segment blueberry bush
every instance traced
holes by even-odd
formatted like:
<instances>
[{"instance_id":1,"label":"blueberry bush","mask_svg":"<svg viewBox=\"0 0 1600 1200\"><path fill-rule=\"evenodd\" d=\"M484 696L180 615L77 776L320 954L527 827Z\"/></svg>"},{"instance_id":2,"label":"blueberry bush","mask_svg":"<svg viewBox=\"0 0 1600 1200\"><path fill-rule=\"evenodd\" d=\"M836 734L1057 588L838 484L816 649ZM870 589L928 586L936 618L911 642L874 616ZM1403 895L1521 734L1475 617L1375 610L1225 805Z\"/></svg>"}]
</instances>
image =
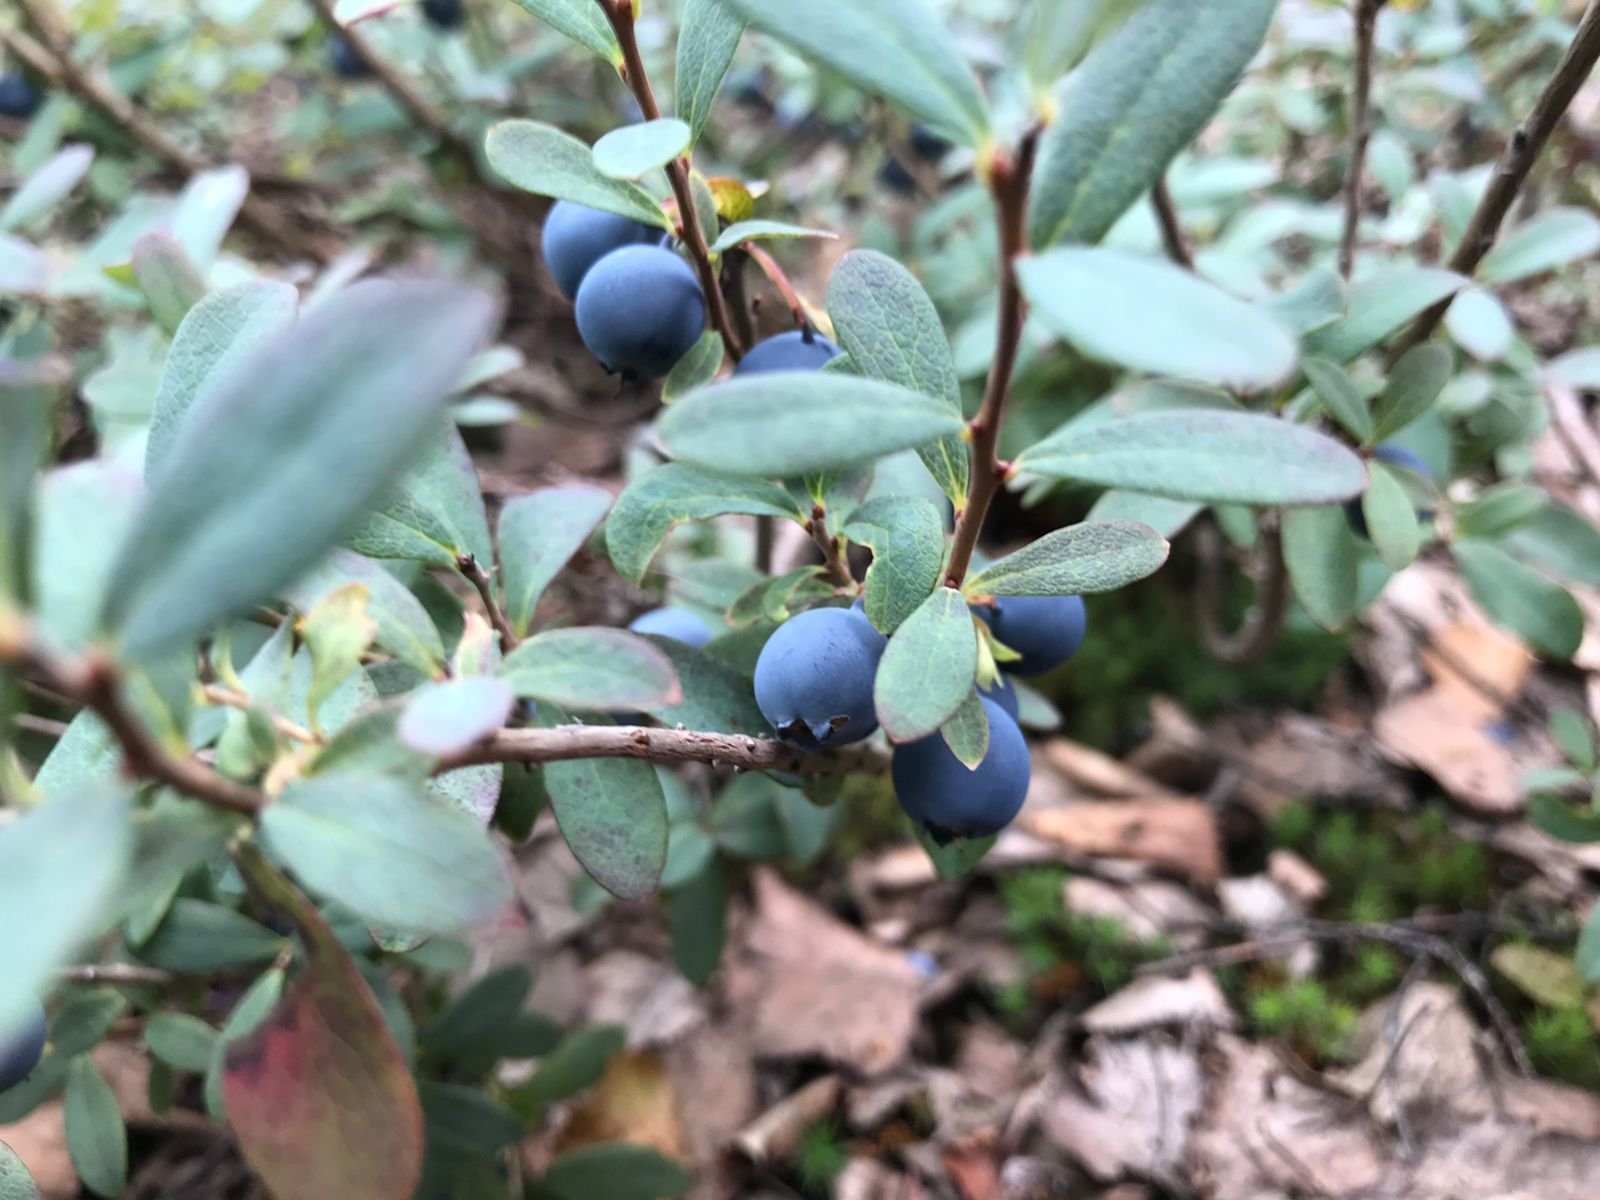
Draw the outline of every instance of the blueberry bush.
<instances>
[{"instance_id":1,"label":"blueberry bush","mask_svg":"<svg viewBox=\"0 0 1600 1200\"><path fill-rule=\"evenodd\" d=\"M0 19L0 164L0 930L0 1126L63 1094L73 1165L95 1195L123 1195L130 1149L116 1098L89 1053L119 1023L135 1023L154 1062L152 1105L188 1107L225 1126L275 1197L663 1197L691 1184L675 1161L621 1142L568 1151L530 1180L508 1148L594 1079L622 1042L614 1027L565 1028L525 1007L531 973L507 967L460 988L469 931L517 914L510 854L547 807L576 860L611 897L664 898L677 965L696 984L715 971L742 863L815 861L842 824L860 781L884 777L941 875L970 872L1022 807L1032 775L1026 734L1059 719L1039 683L1096 636L1085 602L1158 573L1175 547L1218 672L1264 656L1287 624L1352 632L1392 576L1423 556L1453 563L1481 608L1544 659L1571 660L1585 628L1575 589L1600 585L1600 532L1535 482L1530 446L1549 424L1584 423L1583 392L1600 389L1600 350L1525 332L1516 307L1538 287L1583 310L1600 218L1546 152L1600 52L1600 8L1529 0L1353 1L1354 43L1326 35L1332 6L1259 0L514 0L17 1ZM534 291L554 291L589 356L595 410L631 404L644 425L618 492L581 480L486 497L468 444L522 417L495 385L540 365L537 346L497 341ZM1557 731L1571 766L1532 781L1538 822L1561 838L1596 840L1594 738L1584 726ZM841 200L785 207L784 146L822 131L865 169ZM593 586L598 561L643 615L586 622L550 595ZM1062 511L1081 518L991 539L993 510ZM910 200L899 225L849 195L860 183ZM1469 161L1436 158L1445 120L1468 124ZM1600 982L1600 926L1590 921L1577 966ZM31 1194L21 1168L0 1154L0 1194ZM1296 150L1321 138L1340 151L1296 174ZM723 118L755 108L774 140ZM539 1062L507 1083L504 1061Z\"/></svg>"}]
</instances>

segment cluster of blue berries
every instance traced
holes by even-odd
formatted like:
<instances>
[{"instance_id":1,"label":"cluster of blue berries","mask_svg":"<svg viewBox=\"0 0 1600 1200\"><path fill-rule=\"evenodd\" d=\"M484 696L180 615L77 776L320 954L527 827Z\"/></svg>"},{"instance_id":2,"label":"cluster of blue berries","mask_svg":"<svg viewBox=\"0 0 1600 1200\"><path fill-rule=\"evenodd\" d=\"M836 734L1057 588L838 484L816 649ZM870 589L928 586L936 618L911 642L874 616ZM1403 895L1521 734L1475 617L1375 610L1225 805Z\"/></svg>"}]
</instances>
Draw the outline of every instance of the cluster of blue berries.
<instances>
[{"instance_id":1,"label":"cluster of blue berries","mask_svg":"<svg viewBox=\"0 0 1600 1200\"><path fill-rule=\"evenodd\" d=\"M872 626L858 602L852 608L817 608L791 618L772 635L759 656L754 680L757 704L780 738L805 748L844 745L867 737L879 727L873 701L874 679L887 639ZM896 794L908 815L938 841L985 836L999 831L1015 817L1025 798L1031 775L1029 754L1017 721L1018 699L1014 683L1003 675L992 688L979 694L990 728L988 753L974 770L959 761L940 733L895 748L892 773ZM996 639L1021 656L1008 666L1017 674L1039 674L1053 669L1075 654L1086 633L1085 609L1080 597L1000 597L973 612L988 624Z\"/></svg>"},{"instance_id":2,"label":"cluster of blue berries","mask_svg":"<svg viewBox=\"0 0 1600 1200\"><path fill-rule=\"evenodd\" d=\"M47 1037L46 1015L42 1007L35 1002L33 1009L20 1024L10 1030L0 1030L0 1094L17 1085L31 1073L42 1057Z\"/></svg>"}]
</instances>

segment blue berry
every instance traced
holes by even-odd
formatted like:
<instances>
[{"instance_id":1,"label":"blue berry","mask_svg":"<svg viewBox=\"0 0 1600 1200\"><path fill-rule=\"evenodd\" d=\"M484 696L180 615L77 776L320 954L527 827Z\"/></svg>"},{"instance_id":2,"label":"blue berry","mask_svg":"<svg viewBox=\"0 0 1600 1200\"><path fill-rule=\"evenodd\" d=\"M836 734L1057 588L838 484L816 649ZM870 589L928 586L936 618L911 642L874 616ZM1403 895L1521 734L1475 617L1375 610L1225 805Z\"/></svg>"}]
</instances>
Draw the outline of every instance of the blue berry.
<instances>
[{"instance_id":1,"label":"blue berry","mask_svg":"<svg viewBox=\"0 0 1600 1200\"><path fill-rule=\"evenodd\" d=\"M1018 719L1020 710L1019 699L1014 681L1002 673L996 686L989 689L979 688L981 698L994 701L1014 720Z\"/></svg>"},{"instance_id":2,"label":"blue berry","mask_svg":"<svg viewBox=\"0 0 1600 1200\"><path fill-rule=\"evenodd\" d=\"M1086 635L1086 609L1081 596L1060 597L996 597L992 604L974 610L987 621L999 642L1021 655L1020 661L1007 661L1002 665L1006 671L1025 676L1045 673L1064 663L1079 649Z\"/></svg>"},{"instance_id":3,"label":"blue berry","mask_svg":"<svg viewBox=\"0 0 1600 1200\"><path fill-rule=\"evenodd\" d=\"M664 376L693 345L705 328L706 305L694 270L679 255L659 246L632 245L619 248L601 258L584 277L576 296L576 319L584 344L608 370L631 378L652 379Z\"/></svg>"},{"instance_id":4,"label":"blue berry","mask_svg":"<svg viewBox=\"0 0 1600 1200\"><path fill-rule=\"evenodd\" d=\"M42 1056L47 1037L47 1023L43 1008L35 1000L32 1009L12 1031L0 1031L0 1093L18 1084L32 1072Z\"/></svg>"},{"instance_id":5,"label":"blue berry","mask_svg":"<svg viewBox=\"0 0 1600 1200\"><path fill-rule=\"evenodd\" d=\"M850 608L816 608L790 618L768 639L758 659L754 675L754 691L759 708L781 738L807 748L856 742L868 736L878 728L872 693L877 666L887 642L860 611Z\"/></svg>"},{"instance_id":6,"label":"blue berry","mask_svg":"<svg viewBox=\"0 0 1600 1200\"><path fill-rule=\"evenodd\" d=\"M684 609L675 607L661 607L645 613L636 618L628 627L630 631L643 635L653 635L671 639L695 647L702 647L713 637L713 630L696 614Z\"/></svg>"},{"instance_id":7,"label":"blue berry","mask_svg":"<svg viewBox=\"0 0 1600 1200\"><path fill-rule=\"evenodd\" d=\"M1434 477L1428 465L1414 452L1402 446L1392 443L1382 443L1373 449L1371 458L1389 465L1410 470L1431 481ZM1347 522L1356 536L1365 539L1369 534L1361 497L1357 497L1345 502L1344 509ZM1417 515L1418 519L1425 522L1431 520L1434 514L1431 510L1418 510Z\"/></svg>"},{"instance_id":8,"label":"blue berry","mask_svg":"<svg viewBox=\"0 0 1600 1200\"><path fill-rule=\"evenodd\" d=\"M957 759L940 733L894 748L891 772L895 792L905 812L940 844L962 837L982 837L999 832L1018 814L1025 799L1032 773L1027 744L1017 724L995 701L985 698L981 701L989 723L989 750L974 771Z\"/></svg>"},{"instance_id":9,"label":"blue berry","mask_svg":"<svg viewBox=\"0 0 1600 1200\"><path fill-rule=\"evenodd\" d=\"M763 340L752 347L736 368L735 375L744 375L776 371L802 371L819 370L828 362L842 353L833 342L808 328L776 335Z\"/></svg>"},{"instance_id":10,"label":"blue berry","mask_svg":"<svg viewBox=\"0 0 1600 1200\"><path fill-rule=\"evenodd\" d=\"M548 212L541 232L541 251L558 288L567 299L574 299L585 276L593 265L612 251L628 245L658 244L664 235L662 230L620 215L602 211L568 201L558 201Z\"/></svg>"},{"instance_id":11,"label":"blue berry","mask_svg":"<svg viewBox=\"0 0 1600 1200\"><path fill-rule=\"evenodd\" d=\"M0 76L0 116L26 120L32 117L43 102L43 94L20 72L13 71Z\"/></svg>"},{"instance_id":12,"label":"blue berry","mask_svg":"<svg viewBox=\"0 0 1600 1200\"><path fill-rule=\"evenodd\" d=\"M361 79L370 76L370 70L364 60L358 56L349 40L341 36L333 41L330 52L333 65L339 75L348 79Z\"/></svg>"},{"instance_id":13,"label":"blue berry","mask_svg":"<svg viewBox=\"0 0 1600 1200\"><path fill-rule=\"evenodd\" d=\"M465 23L466 13L461 0L422 0L421 7L424 18L430 25L442 31L452 31L458 29Z\"/></svg>"}]
</instances>

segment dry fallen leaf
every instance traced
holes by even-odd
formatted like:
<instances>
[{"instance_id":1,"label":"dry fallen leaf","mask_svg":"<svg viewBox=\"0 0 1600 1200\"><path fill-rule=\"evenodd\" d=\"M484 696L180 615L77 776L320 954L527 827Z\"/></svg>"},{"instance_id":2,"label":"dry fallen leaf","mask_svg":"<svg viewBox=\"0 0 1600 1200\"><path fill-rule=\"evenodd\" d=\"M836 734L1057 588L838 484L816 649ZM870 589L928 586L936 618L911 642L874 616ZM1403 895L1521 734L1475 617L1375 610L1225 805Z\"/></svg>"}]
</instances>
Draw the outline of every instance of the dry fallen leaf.
<instances>
[{"instance_id":1,"label":"dry fallen leaf","mask_svg":"<svg viewBox=\"0 0 1600 1200\"><path fill-rule=\"evenodd\" d=\"M1092 1034L1127 1035L1158 1026L1184 1026L1231 1029L1237 1025L1237 1019L1209 970L1198 969L1181 978L1153 975L1141 977L1092 1007L1079 1017L1079 1023Z\"/></svg>"},{"instance_id":2,"label":"dry fallen leaf","mask_svg":"<svg viewBox=\"0 0 1600 1200\"><path fill-rule=\"evenodd\" d=\"M684 1105L660 1056L652 1050L623 1051L612 1057L600 1081L571 1113L555 1142L555 1154L597 1143L624 1141L648 1146L673 1159L687 1159L686 1138L678 1115Z\"/></svg>"},{"instance_id":3,"label":"dry fallen leaf","mask_svg":"<svg viewBox=\"0 0 1600 1200\"><path fill-rule=\"evenodd\" d=\"M1224 863L1213 811L1200 801L1160 799L1069 803L1022 815L1023 828L1073 853L1134 859L1204 884L1213 884L1221 877Z\"/></svg>"},{"instance_id":4,"label":"dry fallen leaf","mask_svg":"<svg viewBox=\"0 0 1600 1200\"><path fill-rule=\"evenodd\" d=\"M924 978L904 953L873 941L789 887L770 871L758 871L752 880L756 911L741 942L728 957L725 986L729 1004L748 1016L752 1050L757 1056L781 1058L822 1057L869 1076L889 1069L903 1058L917 1023L918 994Z\"/></svg>"}]
</instances>

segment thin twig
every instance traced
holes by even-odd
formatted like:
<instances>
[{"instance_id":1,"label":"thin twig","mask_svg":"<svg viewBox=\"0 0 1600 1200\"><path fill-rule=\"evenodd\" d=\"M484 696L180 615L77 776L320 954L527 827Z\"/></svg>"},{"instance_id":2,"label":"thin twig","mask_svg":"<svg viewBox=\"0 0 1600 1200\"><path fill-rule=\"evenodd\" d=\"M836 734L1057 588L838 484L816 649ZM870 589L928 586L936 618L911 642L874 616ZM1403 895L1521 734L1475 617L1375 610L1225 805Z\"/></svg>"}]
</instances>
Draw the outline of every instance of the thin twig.
<instances>
[{"instance_id":1,"label":"thin twig","mask_svg":"<svg viewBox=\"0 0 1600 1200\"><path fill-rule=\"evenodd\" d=\"M803 329L809 327L809 321L803 301L779 263L767 252L753 242L746 242L740 246L757 264L783 298L797 326Z\"/></svg>"},{"instance_id":2,"label":"thin twig","mask_svg":"<svg viewBox=\"0 0 1600 1200\"><path fill-rule=\"evenodd\" d=\"M686 154L666 163L666 170L676 199L683 240L701 283L713 326L721 335L728 355L735 363L744 356L745 346L731 320L694 200L690 179L690 161ZM635 33L633 0L599 0L617 37L624 59L621 70L647 121L660 119L660 110L651 87Z\"/></svg>"},{"instance_id":3,"label":"thin twig","mask_svg":"<svg viewBox=\"0 0 1600 1200\"><path fill-rule=\"evenodd\" d=\"M96 712L123 749L126 769L131 776L156 781L216 807L244 814L254 814L266 803L264 795L221 775L193 758L170 756L127 706L122 696L117 671L109 660L98 657L71 659L60 657L40 644L24 621L12 618L0 624L0 663L12 665L43 678L49 686Z\"/></svg>"},{"instance_id":4,"label":"thin twig","mask_svg":"<svg viewBox=\"0 0 1600 1200\"><path fill-rule=\"evenodd\" d=\"M1355 72L1352 102L1349 162L1345 181L1343 223L1338 262L1339 274L1348 281L1351 276L1355 260L1361 209L1361 191L1371 130L1370 98L1372 82L1375 35L1378 14L1385 0L1356 0L1355 23Z\"/></svg>"},{"instance_id":5,"label":"thin twig","mask_svg":"<svg viewBox=\"0 0 1600 1200\"><path fill-rule=\"evenodd\" d=\"M1151 200L1158 219L1164 246L1169 257L1180 266L1192 271L1196 265L1181 223L1181 218L1167 180L1164 175L1157 180L1151 194Z\"/></svg>"},{"instance_id":6,"label":"thin twig","mask_svg":"<svg viewBox=\"0 0 1600 1200\"><path fill-rule=\"evenodd\" d=\"M126 963L110 963L106 964L85 964L61 968L55 976L60 981L96 985L100 984L162 987L175 982L178 977L174 973L158 968Z\"/></svg>"},{"instance_id":7,"label":"thin twig","mask_svg":"<svg viewBox=\"0 0 1600 1200\"><path fill-rule=\"evenodd\" d=\"M1576 390L1567 385L1554 380L1547 380L1545 387L1554 428L1591 482L1600 483L1600 439L1586 417L1582 402Z\"/></svg>"},{"instance_id":8,"label":"thin twig","mask_svg":"<svg viewBox=\"0 0 1600 1200\"><path fill-rule=\"evenodd\" d=\"M28 713L15 713L12 717L13 724L20 730L46 737L59 738L65 734L69 727L67 723Z\"/></svg>"},{"instance_id":9,"label":"thin twig","mask_svg":"<svg viewBox=\"0 0 1600 1200\"><path fill-rule=\"evenodd\" d=\"M232 708L244 711L255 709L265 714L275 730L289 740L307 744L318 744L321 740L313 732L284 716L263 708L249 695L218 684L203 684L201 688L202 697L212 705Z\"/></svg>"},{"instance_id":10,"label":"thin twig","mask_svg":"<svg viewBox=\"0 0 1600 1200\"><path fill-rule=\"evenodd\" d=\"M1287 611L1289 588L1280 534L1276 521L1269 517L1263 520L1257 543L1251 550L1249 573L1256 587L1252 605L1237 630L1225 630L1222 614L1228 591L1222 572L1224 553L1221 537L1213 525L1202 521L1195 534L1198 562L1197 611L1202 637L1208 653L1219 662L1240 666L1258 660L1275 642Z\"/></svg>"},{"instance_id":11,"label":"thin twig","mask_svg":"<svg viewBox=\"0 0 1600 1200\"><path fill-rule=\"evenodd\" d=\"M194 175L214 165L169 136L91 68L75 59L67 27L49 0L16 0L17 7L38 42L12 30L3 34L8 47L29 63L49 65L51 75L150 153L183 175ZM325 264L336 255L330 245L285 221L277 209L253 194L245 196L239 216L261 236L291 252Z\"/></svg>"},{"instance_id":12,"label":"thin twig","mask_svg":"<svg viewBox=\"0 0 1600 1200\"><path fill-rule=\"evenodd\" d=\"M458 558L457 566L463 576L472 584L480 598L490 622L500 635L502 642L501 651L508 653L520 644L520 639L496 598L492 579L487 569L470 554Z\"/></svg>"},{"instance_id":13,"label":"thin twig","mask_svg":"<svg viewBox=\"0 0 1600 1200\"><path fill-rule=\"evenodd\" d=\"M550 728L501 730L474 746L440 761L435 774L471 765L510 762L539 763L590 758L637 758L659 763L702 762L752 770L776 770L809 775L837 775L864 772L878 773L887 768L887 759L867 746L836 752L807 751L770 738L644 726L568 725Z\"/></svg>"},{"instance_id":14,"label":"thin twig","mask_svg":"<svg viewBox=\"0 0 1600 1200\"><path fill-rule=\"evenodd\" d=\"M744 345L753 346L758 338L752 317L749 299L747 294L744 270L748 257L740 248L735 247L723 255L722 283L734 325Z\"/></svg>"},{"instance_id":15,"label":"thin twig","mask_svg":"<svg viewBox=\"0 0 1600 1200\"><path fill-rule=\"evenodd\" d=\"M990 505L1010 467L998 459L999 435L1023 331L1026 307L1017 277L1016 263L1026 252L1026 205L1041 127L1033 126L1024 135L1014 157L1000 150L990 163L989 184L997 211L1000 233L1000 296L996 353L979 411L968 426L972 442L970 482L964 505L958 515L945 584L958 589L963 581Z\"/></svg>"},{"instance_id":16,"label":"thin twig","mask_svg":"<svg viewBox=\"0 0 1600 1200\"><path fill-rule=\"evenodd\" d=\"M1520 190L1551 135L1600 58L1600 0L1591 0L1564 55L1526 120L1517 128L1501 155L1491 181L1449 263L1450 269L1469 278L1491 248ZM1391 361L1432 335L1451 304L1451 298L1447 298L1420 315L1391 351Z\"/></svg>"},{"instance_id":17,"label":"thin twig","mask_svg":"<svg viewBox=\"0 0 1600 1200\"><path fill-rule=\"evenodd\" d=\"M1377 941L1392 945L1411 955L1429 957L1449 967L1479 1000L1505 1051L1520 1075L1532 1076L1532 1064L1508 1014L1496 998L1483 972L1454 943L1414 922L1340 922L1310 920L1257 930L1248 940L1224 946L1179 953L1138 967L1136 975L1183 974L1197 967L1235 965L1281 956L1308 941L1350 944Z\"/></svg>"},{"instance_id":18,"label":"thin twig","mask_svg":"<svg viewBox=\"0 0 1600 1200\"><path fill-rule=\"evenodd\" d=\"M854 587L855 580L841 550L839 538L830 532L827 521L826 510L821 504L815 504L811 517L806 524L806 528L823 556L828 581L836 587Z\"/></svg>"},{"instance_id":19,"label":"thin twig","mask_svg":"<svg viewBox=\"0 0 1600 1200\"><path fill-rule=\"evenodd\" d=\"M369 39L353 25L342 25L337 18L335 0L310 0L330 33L345 39L355 56L393 97L413 122L458 156L475 165L476 159L471 143L452 127L445 113L414 88L404 74L375 49Z\"/></svg>"}]
</instances>

